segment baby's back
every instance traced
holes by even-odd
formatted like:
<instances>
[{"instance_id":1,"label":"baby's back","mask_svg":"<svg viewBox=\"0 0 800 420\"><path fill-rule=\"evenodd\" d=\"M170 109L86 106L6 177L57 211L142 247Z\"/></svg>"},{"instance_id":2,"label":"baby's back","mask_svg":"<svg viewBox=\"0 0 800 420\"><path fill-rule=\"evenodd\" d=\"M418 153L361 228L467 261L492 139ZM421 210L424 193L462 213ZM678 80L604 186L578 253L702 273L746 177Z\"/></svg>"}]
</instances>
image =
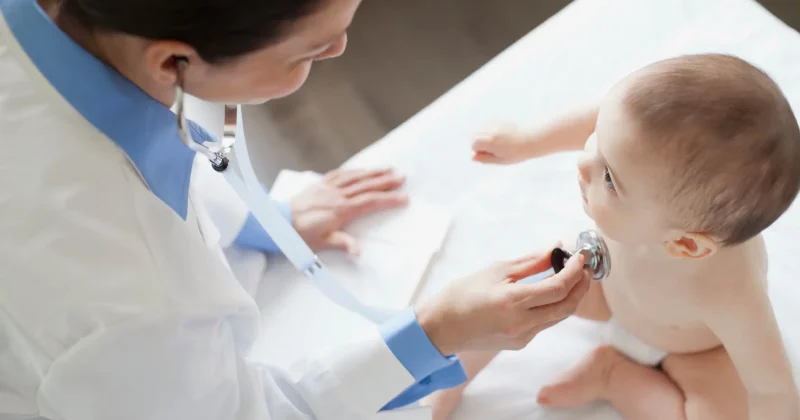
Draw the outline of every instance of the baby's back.
<instances>
[{"instance_id":1,"label":"baby's back","mask_svg":"<svg viewBox=\"0 0 800 420\"><path fill-rule=\"evenodd\" d=\"M602 289L611 315L619 325L645 344L668 353L693 353L718 347L721 342L703 321L707 314L718 309L711 306L717 301L714 297L720 294L751 294L753 282L759 282L764 287L758 287L766 296L766 253L762 237L758 236L752 240L734 248L727 249L709 258L701 266L697 261L671 260L655 260L628 250L613 241L607 241L614 260L613 272L602 282ZM769 317L770 313L761 313L761 305L756 304L762 296L751 296L746 299L755 302L750 306L743 306L737 310L755 311L754 317Z\"/></svg>"}]
</instances>

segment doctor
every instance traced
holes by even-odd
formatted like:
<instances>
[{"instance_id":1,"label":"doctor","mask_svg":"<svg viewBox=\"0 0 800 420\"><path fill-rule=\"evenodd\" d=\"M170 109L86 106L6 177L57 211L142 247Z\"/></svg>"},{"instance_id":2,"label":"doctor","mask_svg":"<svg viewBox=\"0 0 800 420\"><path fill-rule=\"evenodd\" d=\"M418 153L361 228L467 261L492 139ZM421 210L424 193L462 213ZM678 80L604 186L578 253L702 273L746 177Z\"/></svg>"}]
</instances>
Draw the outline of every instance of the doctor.
<instances>
[{"instance_id":1,"label":"doctor","mask_svg":"<svg viewBox=\"0 0 800 420\"><path fill-rule=\"evenodd\" d=\"M514 280L550 267L546 251L494 265L465 278L344 347L325 350L287 371L249 361L247 356L258 329L258 307L234 277L221 251L233 245L277 253L275 246L223 178L181 141L171 106L177 78L176 56L186 58L185 87L188 93L205 100L228 103L257 103L289 94L302 85L313 62L343 53L347 29L360 0L0 0L0 145L4 151L0 171L0 418L71 420L218 420L367 419L382 409L408 404L435 390L460 384L465 374L453 354L464 350L520 349L539 332L570 315L589 285L580 258L573 258L563 272L535 285L514 284ZM285 216L314 249L336 248L353 251L355 245L340 228L363 214L403 204L402 179L390 171L334 171L300 199L284 206ZM211 140L208 133L194 123L191 130L197 140Z\"/></svg>"}]
</instances>

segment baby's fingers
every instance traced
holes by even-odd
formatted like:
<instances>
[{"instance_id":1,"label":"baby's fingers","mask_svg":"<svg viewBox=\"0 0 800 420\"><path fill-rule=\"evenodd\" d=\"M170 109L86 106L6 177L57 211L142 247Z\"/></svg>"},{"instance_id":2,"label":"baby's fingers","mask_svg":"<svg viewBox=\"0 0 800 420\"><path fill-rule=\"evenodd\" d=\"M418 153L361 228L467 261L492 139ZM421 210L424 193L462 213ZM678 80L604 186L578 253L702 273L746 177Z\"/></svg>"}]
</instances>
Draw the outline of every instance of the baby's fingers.
<instances>
[{"instance_id":1,"label":"baby's fingers","mask_svg":"<svg viewBox=\"0 0 800 420\"><path fill-rule=\"evenodd\" d=\"M491 152L495 147L495 136L492 134L484 134L476 137L473 142L472 147L473 151L478 152Z\"/></svg>"},{"instance_id":2,"label":"baby's fingers","mask_svg":"<svg viewBox=\"0 0 800 420\"><path fill-rule=\"evenodd\" d=\"M482 152L478 151L473 156L473 161L489 164L497 164L504 163L503 159L492 154L487 152Z\"/></svg>"}]
</instances>

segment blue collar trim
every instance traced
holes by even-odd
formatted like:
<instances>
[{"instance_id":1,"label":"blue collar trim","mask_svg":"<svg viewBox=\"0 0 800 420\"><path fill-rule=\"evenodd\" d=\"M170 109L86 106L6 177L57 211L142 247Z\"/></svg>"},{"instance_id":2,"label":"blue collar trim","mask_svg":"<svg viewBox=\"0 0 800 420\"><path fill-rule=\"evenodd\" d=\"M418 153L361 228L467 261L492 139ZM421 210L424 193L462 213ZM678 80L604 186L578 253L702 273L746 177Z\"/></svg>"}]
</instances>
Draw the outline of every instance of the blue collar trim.
<instances>
[{"instance_id":1,"label":"blue collar trim","mask_svg":"<svg viewBox=\"0 0 800 420\"><path fill-rule=\"evenodd\" d=\"M143 176L154 194L185 220L187 214L189 182L195 153L184 144L179 135L175 114L168 108L145 93L129 80L82 48L58 28L34 0L0 0L0 8L11 31L28 56L57 91L87 120L125 151ZM194 122L190 122L193 136L198 143L213 141L213 136Z\"/></svg>"}]
</instances>

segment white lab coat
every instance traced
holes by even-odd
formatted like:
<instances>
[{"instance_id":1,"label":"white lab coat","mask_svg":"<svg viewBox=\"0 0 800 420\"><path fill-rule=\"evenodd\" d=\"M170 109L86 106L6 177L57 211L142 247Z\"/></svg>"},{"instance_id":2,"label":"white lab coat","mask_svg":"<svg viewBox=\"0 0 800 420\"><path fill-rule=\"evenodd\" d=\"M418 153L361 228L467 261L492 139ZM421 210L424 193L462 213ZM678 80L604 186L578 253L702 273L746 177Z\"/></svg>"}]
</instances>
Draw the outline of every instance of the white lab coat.
<instances>
[{"instance_id":1,"label":"white lab coat","mask_svg":"<svg viewBox=\"0 0 800 420\"><path fill-rule=\"evenodd\" d=\"M15 40L0 13L0 148L4 155L0 163L0 418L44 418L62 420L222 420L369 419L386 403L415 381L387 346L377 330L343 347L321 350L317 357L301 360L288 372L248 361L248 353L258 331L259 311L252 297L234 277L221 251L243 224L247 210L226 184L213 188L228 195L204 196L206 183L223 182L201 157L195 162L186 221L179 217L150 191L146 182L119 147L72 108L37 70Z\"/></svg>"}]
</instances>

